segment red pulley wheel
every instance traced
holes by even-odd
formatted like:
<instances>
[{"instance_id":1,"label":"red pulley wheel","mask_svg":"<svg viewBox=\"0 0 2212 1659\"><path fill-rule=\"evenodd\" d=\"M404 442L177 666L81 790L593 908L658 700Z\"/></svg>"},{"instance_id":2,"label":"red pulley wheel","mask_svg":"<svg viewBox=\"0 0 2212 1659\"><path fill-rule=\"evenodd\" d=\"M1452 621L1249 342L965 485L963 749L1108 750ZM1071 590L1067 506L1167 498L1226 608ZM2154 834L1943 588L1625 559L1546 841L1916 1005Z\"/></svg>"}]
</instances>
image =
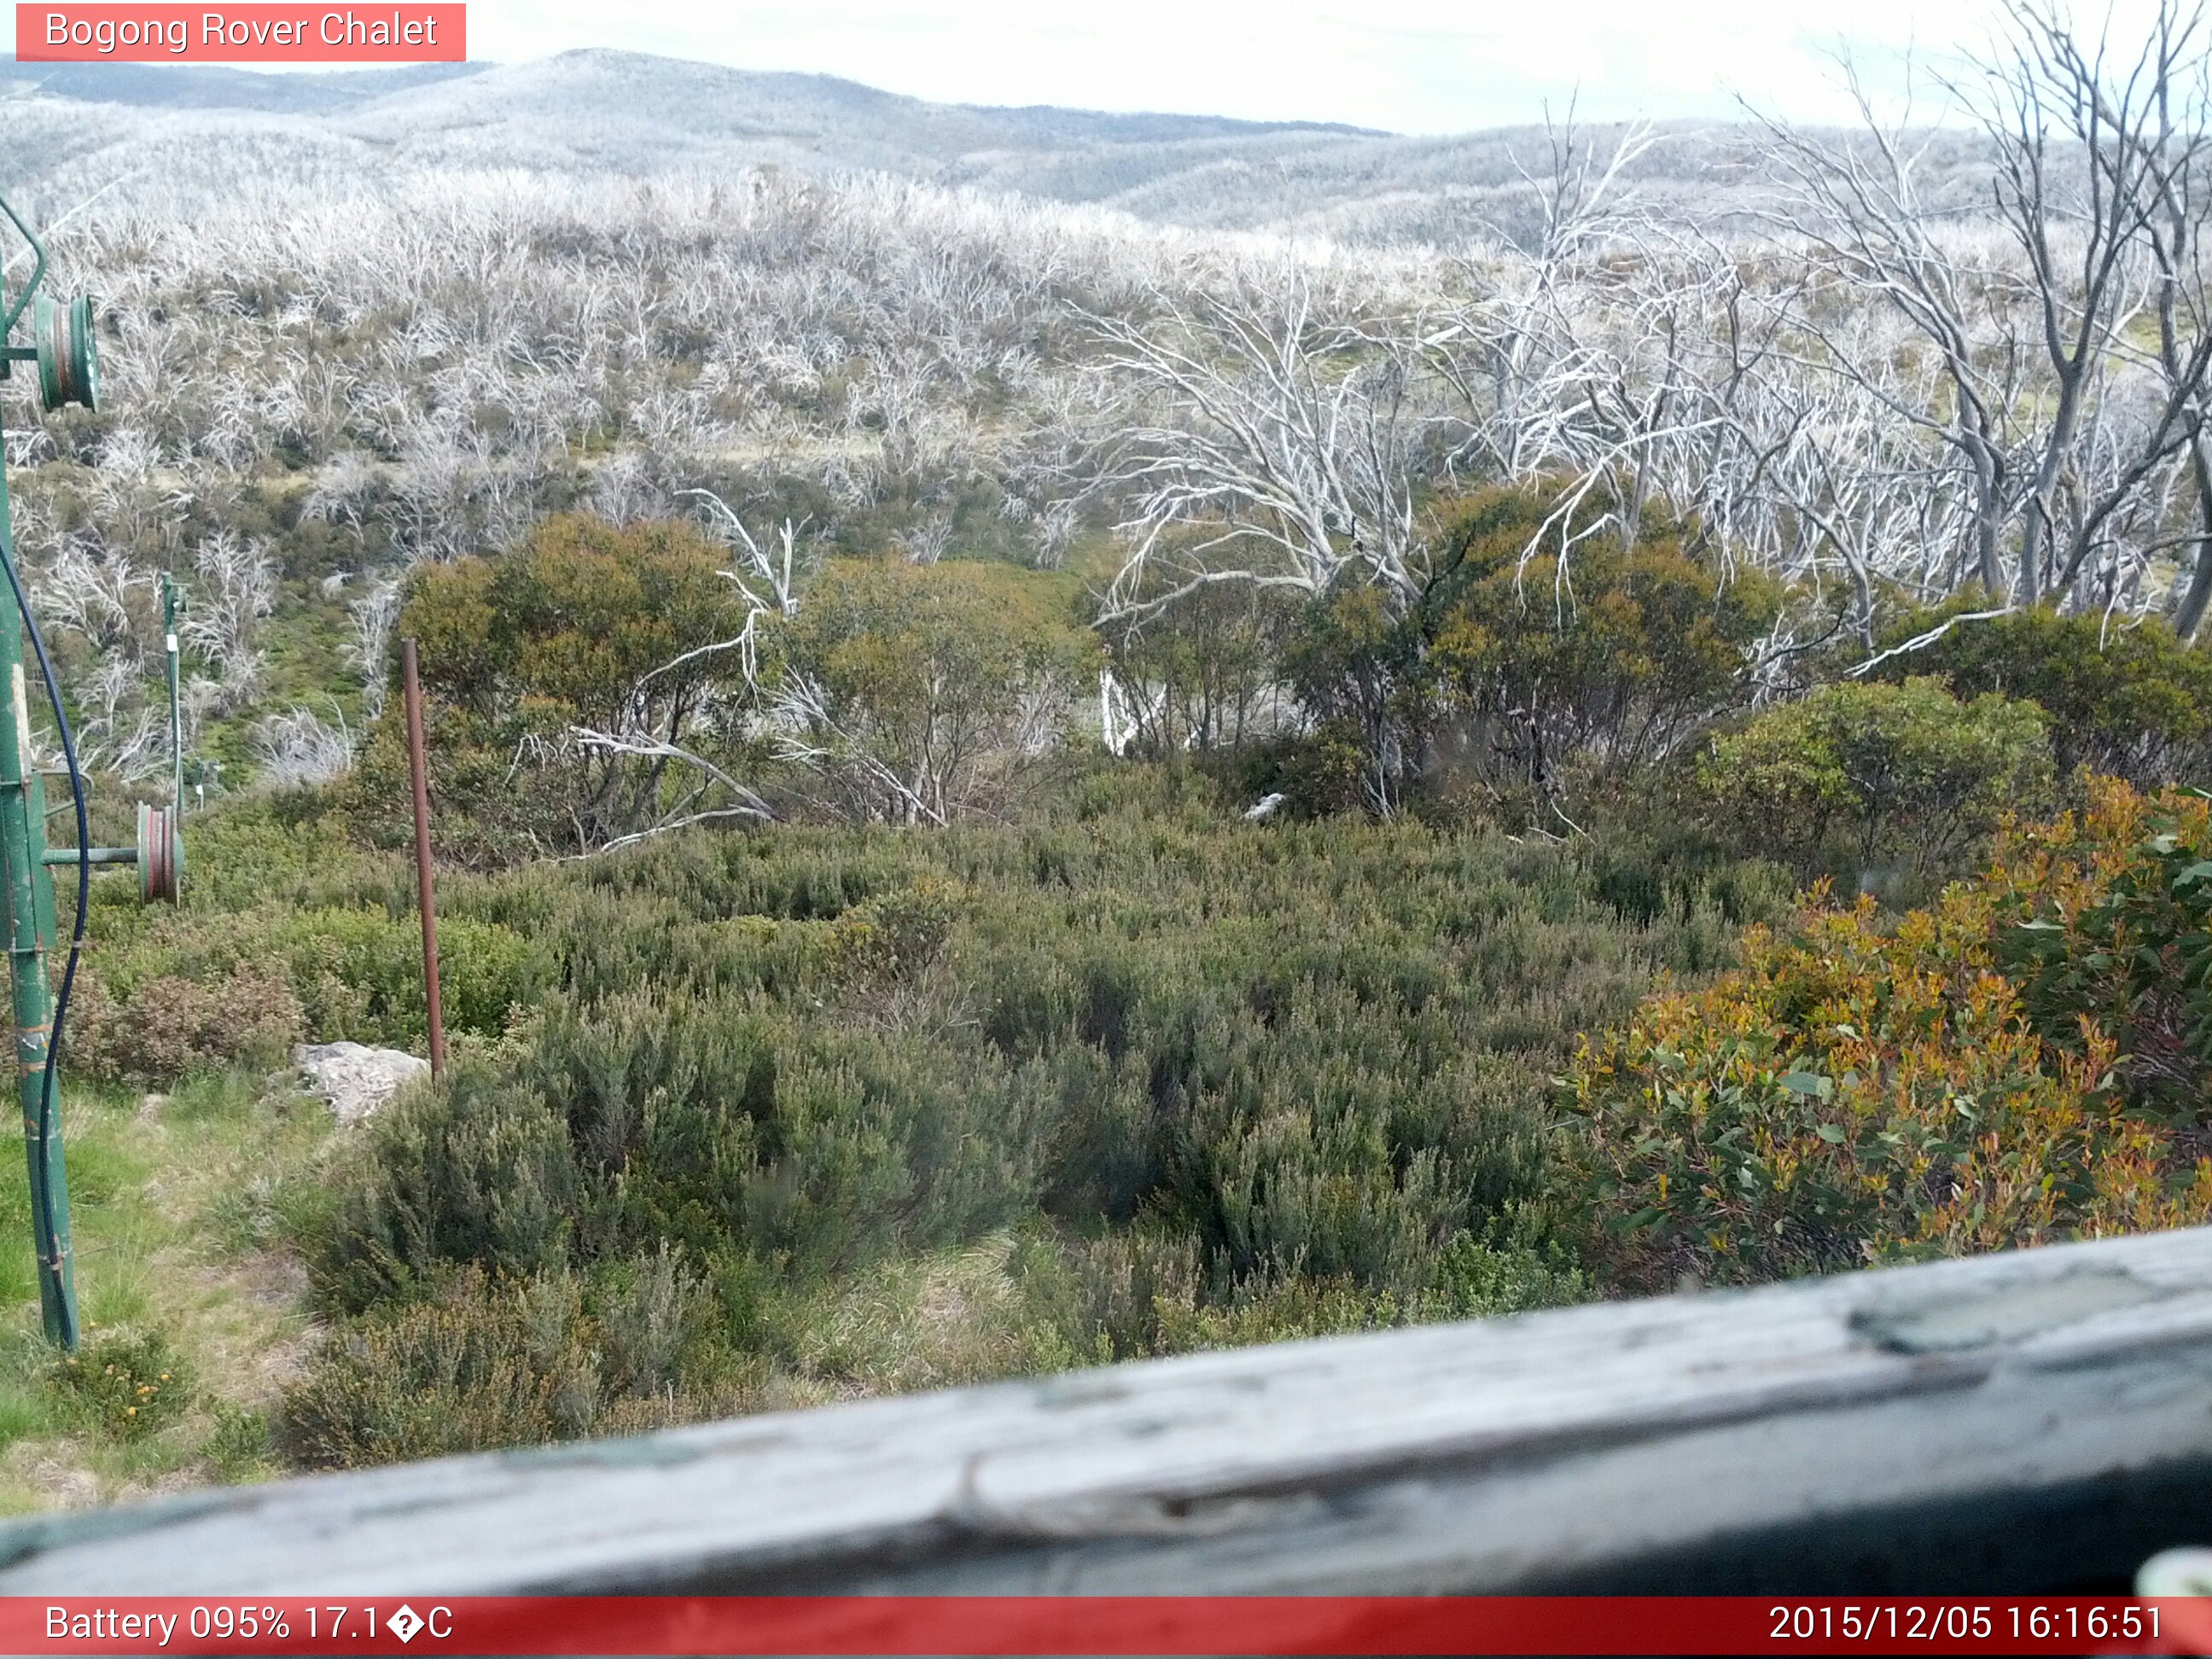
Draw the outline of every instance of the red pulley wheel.
<instances>
[{"instance_id":1,"label":"red pulley wheel","mask_svg":"<svg viewBox=\"0 0 2212 1659\"><path fill-rule=\"evenodd\" d=\"M141 803L137 813L137 860L143 900L174 902L179 899L183 866L183 850L175 812L172 810Z\"/></svg>"}]
</instances>

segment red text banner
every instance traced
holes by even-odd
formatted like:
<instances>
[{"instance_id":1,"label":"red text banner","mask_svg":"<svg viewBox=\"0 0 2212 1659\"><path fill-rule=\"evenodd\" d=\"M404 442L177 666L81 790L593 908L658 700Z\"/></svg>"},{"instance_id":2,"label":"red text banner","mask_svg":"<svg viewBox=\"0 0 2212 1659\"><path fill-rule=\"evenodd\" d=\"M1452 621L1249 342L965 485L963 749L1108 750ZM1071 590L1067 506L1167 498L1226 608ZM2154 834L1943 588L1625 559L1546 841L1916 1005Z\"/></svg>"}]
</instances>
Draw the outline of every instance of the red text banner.
<instances>
[{"instance_id":1,"label":"red text banner","mask_svg":"<svg viewBox=\"0 0 2212 1659\"><path fill-rule=\"evenodd\" d=\"M2171 1598L1043 1597L0 1597L0 1652L21 1655L574 1655L1011 1656L1401 1655L2136 1654L2212 1652L2212 1600Z\"/></svg>"},{"instance_id":2,"label":"red text banner","mask_svg":"<svg viewBox=\"0 0 2212 1659\"><path fill-rule=\"evenodd\" d=\"M125 3L16 4L16 58L21 62L134 62L339 63L465 61L466 54L465 5L456 3L398 5L256 3L199 6Z\"/></svg>"}]
</instances>

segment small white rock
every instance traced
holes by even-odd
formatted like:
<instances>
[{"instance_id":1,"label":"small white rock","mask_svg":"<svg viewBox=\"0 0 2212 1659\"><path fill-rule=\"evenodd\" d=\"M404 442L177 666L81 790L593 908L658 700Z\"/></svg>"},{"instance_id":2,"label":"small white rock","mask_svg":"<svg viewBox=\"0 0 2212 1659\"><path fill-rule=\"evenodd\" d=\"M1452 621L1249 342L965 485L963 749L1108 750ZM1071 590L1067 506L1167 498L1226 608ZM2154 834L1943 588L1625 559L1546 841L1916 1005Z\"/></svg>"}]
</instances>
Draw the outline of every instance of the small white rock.
<instances>
[{"instance_id":1,"label":"small white rock","mask_svg":"<svg viewBox=\"0 0 2212 1659\"><path fill-rule=\"evenodd\" d=\"M307 1077L311 1089L329 1102L339 1123L350 1124L371 1115L392 1097L402 1085L429 1073L428 1061L401 1051L340 1041L335 1043L299 1046L293 1053L294 1064Z\"/></svg>"},{"instance_id":2,"label":"small white rock","mask_svg":"<svg viewBox=\"0 0 2212 1659\"><path fill-rule=\"evenodd\" d=\"M1254 823L1265 822L1273 817L1284 805L1288 798L1285 793L1278 792L1267 794L1243 814L1244 821Z\"/></svg>"}]
</instances>

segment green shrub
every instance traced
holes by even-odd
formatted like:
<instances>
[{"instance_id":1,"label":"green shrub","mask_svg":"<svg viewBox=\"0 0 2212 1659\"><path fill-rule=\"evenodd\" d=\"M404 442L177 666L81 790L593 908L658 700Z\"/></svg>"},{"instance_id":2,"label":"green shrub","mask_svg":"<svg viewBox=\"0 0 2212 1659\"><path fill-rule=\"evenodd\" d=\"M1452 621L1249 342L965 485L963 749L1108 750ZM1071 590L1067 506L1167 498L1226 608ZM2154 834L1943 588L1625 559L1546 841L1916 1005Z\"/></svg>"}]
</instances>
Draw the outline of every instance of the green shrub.
<instances>
[{"instance_id":1,"label":"green shrub","mask_svg":"<svg viewBox=\"0 0 2212 1659\"><path fill-rule=\"evenodd\" d=\"M782 1257L816 1273L857 1267L896 1246L927 1248L1002 1225L1033 1201L1037 1160L1032 1103L1000 1063L941 1053L927 1042L891 1034L793 1030L737 1003L675 996L612 998L586 1013L556 1008L538 1032L512 1083L457 1066L451 1085L381 1115L372 1135L373 1155L346 1186L347 1201L323 1255L325 1279L342 1303L356 1306L459 1262L522 1273L568 1258L677 1242L701 1254L740 1248Z\"/></svg>"},{"instance_id":2,"label":"green shrub","mask_svg":"<svg viewBox=\"0 0 2212 1659\"><path fill-rule=\"evenodd\" d=\"M675 1389L682 1380L684 1359L698 1337L705 1290L703 1282L665 1242L658 1250L618 1264L601 1291L599 1330L609 1384L617 1395L650 1399Z\"/></svg>"},{"instance_id":3,"label":"green shrub","mask_svg":"<svg viewBox=\"0 0 2212 1659\"><path fill-rule=\"evenodd\" d=\"M1321 721L1310 732L1275 738L1249 754L1243 769L1254 778L1249 794L1282 793L1296 815L1324 816L1370 810L1374 789L1380 787L1364 736L1355 721L1341 716Z\"/></svg>"},{"instance_id":4,"label":"green shrub","mask_svg":"<svg viewBox=\"0 0 2212 1659\"><path fill-rule=\"evenodd\" d=\"M835 561L818 574L798 614L773 631L786 671L809 688L803 726L792 744L809 801L851 821L943 824L956 817L1001 806L1065 725L1070 696L1095 675L1099 653L1095 637L1075 627L1052 595L1011 568L963 561L923 567L890 561Z\"/></svg>"},{"instance_id":5,"label":"green shrub","mask_svg":"<svg viewBox=\"0 0 2212 1659\"><path fill-rule=\"evenodd\" d=\"M824 966L831 974L878 984L912 981L939 958L949 939L957 915L958 896L942 882L926 880L916 885L877 895L842 915L829 931L824 947Z\"/></svg>"},{"instance_id":6,"label":"green shrub","mask_svg":"<svg viewBox=\"0 0 2212 1659\"><path fill-rule=\"evenodd\" d=\"M2037 703L2051 716L2047 730L2059 776L2081 769L2124 778L2142 788L2168 783L2212 781L2212 657L2177 637L2169 624L2154 617L2118 626L2094 613L2064 617L2039 609L1955 623L1931 645L1888 659L1877 672L1895 681L1911 676L1940 676L1961 697L1995 693ZM1884 633L1879 643L1888 648L1932 629L1945 619L1941 612L1909 614Z\"/></svg>"},{"instance_id":7,"label":"green shrub","mask_svg":"<svg viewBox=\"0 0 2212 1659\"><path fill-rule=\"evenodd\" d=\"M500 1049L380 1113L334 1176L327 1215L307 1218L316 1285L339 1335L327 1363L361 1413L381 1413L459 1340L453 1323L496 1298L453 1302L448 1288L471 1272L506 1286L568 1273L581 1285L603 1407L589 1433L623 1417L635 1376L659 1376L671 1410L1000 1375L1079 1360L1510 1310L1585 1294L1586 1281L1549 1231L1554 1127L1549 1079L1569 1058L1572 1034L1623 1017L1660 969L1709 971L1773 900L1771 878L1638 849L1662 896L1649 911L1622 908L1616 871L1589 848L1353 817L1244 827L1193 768L1110 768L1034 802L1024 823L933 831L817 826L677 836L592 862L540 865L452 884L454 911L544 946L548 990ZM510 1421L458 1382L436 1384L479 1440L570 1431L536 1404ZM514 1378L528 1401L549 1373L505 1338L449 1360L454 1374ZM430 1442L402 1424L327 1441L339 1460Z\"/></svg>"},{"instance_id":8,"label":"green shrub","mask_svg":"<svg viewBox=\"0 0 2212 1659\"><path fill-rule=\"evenodd\" d=\"M1513 1226L1458 1234L1427 1263L1424 1279L1406 1291L1375 1289L1349 1276L1318 1277L1304 1273L1255 1275L1224 1286L1216 1282L1200 1241L1163 1215L1147 1215L1133 1226L1092 1237L1066 1240L1023 1253L1017 1271L1029 1352L1067 1364L1133 1358L1438 1320L1516 1313L1583 1299L1589 1291L1580 1268L1556 1243L1533 1245L1510 1239Z\"/></svg>"},{"instance_id":9,"label":"green shrub","mask_svg":"<svg viewBox=\"0 0 2212 1659\"><path fill-rule=\"evenodd\" d=\"M798 1376L843 1394L973 1384L1066 1365L1077 1356L1056 1322L1044 1287L1056 1284L1061 1261L1055 1243L1045 1235L1000 1233L953 1249L884 1262L866 1273L783 1297L758 1340Z\"/></svg>"},{"instance_id":10,"label":"green shrub","mask_svg":"<svg viewBox=\"0 0 2212 1659\"><path fill-rule=\"evenodd\" d=\"M500 863L518 855L594 846L657 820L671 781L668 760L618 756L576 744L573 727L675 733L730 757L727 718L744 697L738 652L711 648L737 637L747 621L744 599L725 575L726 561L693 526L671 522L617 527L583 516L564 515L541 520L516 548L494 556L416 567L397 631L418 637L441 847L473 863ZM351 817L387 845L404 842L407 765L399 720L390 713L374 724L354 772L338 787Z\"/></svg>"},{"instance_id":11,"label":"green shrub","mask_svg":"<svg viewBox=\"0 0 2212 1659\"><path fill-rule=\"evenodd\" d=\"M706 1402L682 1397L678 1384L698 1334L699 1282L667 1251L611 1264L593 1278L557 1267L514 1278L491 1277L474 1267L447 1276L431 1293L394 1304L343 1330L308 1376L286 1396L279 1434L293 1459L313 1468L347 1468L663 1426L699 1413Z\"/></svg>"},{"instance_id":12,"label":"green shrub","mask_svg":"<svg viewBox=\"0 0 2212 1659\"><path fill-rule=\"evenodd\" d=\"M1559 1238L1545 1237L1537 1243L1514 1236L1531 1231L1521 1218L1509 1218L1503 1224L1457 1235L1437 1255L1432 1266L1427 1305L1419 1310L1424 1316L1454 1318L1488 1317L1577 1303L1592 1295L1586 1267Z\"/></svg>"},{"instance_id":13,"label":"green shrub","mask_svg":"<svg viewBox=\"0 0 2212 1659\"><path fill-rule=\"evenodd\" d=\"M1197 1316L1209 1287L1205 1253L1196 1235L1152 1216L1137 1225L1072 1243L1061 1251L1050 1283L1031 1285L1030 1296L1076 1353L1107 1360L1152 1356L1176 1350L1179 1328Z\"/></svg>"},{"instance_id":14,"label":"green shrub","mask_svg":"<svg viewBox=\"0 0 2212 1659\"><path fill-rule=\"evenodd\" d=\"M219 1399L210 1401L216 1425L205 1444L204 1455L216 1480L228 1483L247 1483L268 1479L280 1473L271 1423L265 1410L244 1407Z\"/></svg>"},{"instance_id":15,"label":"green shrub","mask_svg":"<svg viewBox=\"0 0 2212 1659\"><path fill-rule=\"evenodd\" d=\"M1323 741L1291 745L1284 781L1268 786L1330 808L1355 784L1361 805L1384 812L1428 791L1466 781L1507 817L1556 823L1562 805L1666 758L1697 732L1744 698L1754 647L1780 612L1782 590L1753 573L1730 573L1705 550L1693 525L1650 521L1632 548L1600 530L1599 504L1571 505L1548 489L1501 486L1440 504L1428 552L1429 576L1418 597L1407 600L1373 586L1340 586L1309 604L1284 639L1281 671Z\"/></svg>"},{"instance_id":16,"label":"green shrub","mask_svg":"<svg viewBox=\"0 0 2212 1659\"><path fill-rule=\"evenodd\" d=\"M171 975L141 981L125 1002L109 997L96 975L81 969L72 993L70 1013L64 1037L70 1067L97 1079L167 1084L197 1070L243 1063L267 1066L282 1064L304 1028L302 1006L287 982L258 967L240 963L219 982L207 984Z\"/></svg>"},{"instance_id":17,"label":"green shrub","mask_svg":"<svg viewBox=\"0 0 2212 1659\"><path fill-rule=\"evenodd\" d=\"M101 1432L119 1439L134 1440L150 1435L182 1415L192 1399L189 1372L166 1338L157 1332L133 1334L120 1331L101 1334L83 1343L78 1352L52 1361L47 1372L49 1387Z\"/></svg>"},{"instance_id":18,"label":"green shrub","mask_svg":"<svg viewBox=\"0 0 2212 1659\"><path fill-rule=\"evenodd\" d=\"M469 1263L507 1275L522 1275L562 1263L585 1184L562 1122L541 1097L477 1066L455 1065L448 1082L437 1091L409 1091L372 1120L362 1155L349 1170L326 1233L319 1241L313 1265L325 1297L341 1309L359 1310L436 1280L447 1264Z\"/></svg>"},{"instance_id":19,"label":"green shrub","mask_svg":"<svg viewBox=\"0 0 2212 1659\"><path fill-rule=\"evenodd\" d=\"M1428 727L1429 690L1425 638L1417 618L1399 606L1391 594L1374 585L1341 585L1309 602L1299 613L1283 647L1283 674L1312 725L1311 736L1291 748L1287 793L1310 810L1332 811L1341 799L1380 817L1396 811L1418 775Z\"/></svg>"},{"instance_id":20,"label":"green shrub","mask_svg":"<svg viewBox=\"0 0 2212 1659\"><path fill-rule=\"evenodd\" d=\"M1998 961L2021 988L2024 1009L2046 1042L2078 1050L2088 1030L2117 1047L2130 1097L2190 1127L2201 1121L2212 1077L2212 801L2198 793L2142 795L2119 781L2092 778L2084 805L2048 825L2019 828L2002 837L1989 880L2002 896Z\"/></svg>"},{"instance_id":21,"label":"green shrub","mask_svg":"<svg viewBox=\"0 0 2212 1659\"><path fill-rule=\"evenodd\" d=\"M1233 749L1268 734L1280 718L1277 665L1295 611L1284 592L1232 580L1200 585L1153 615L1109 618L1099 628L1115 678L1130 695L1125 711L1134 724L1128 752L1164 758L1189 749L1202 751ZM1133 597L1140 604L1166 597L1188 562L1206 562L1203 552L1181 552L1173 574L1162 560L1151 563Z\"/></svg>"},{"instance_id":22,"label":"green shrub","mask_svg":"<svg viewBox=\"0 0 2212 1659\"><path fill-rule=\"evenodd\" d=\"M290 1000L292 1026L317 1039L418 1048L427 1034L420 925L415 915L376 907L263 903L231 912L183 911L159 918L128 940L102 941L97 958L101 985L114 994L116 1016L128 1024L139 1000L152 988L156 1004L194 1010L212 996L219 1016L234 1004L241 1035L277 1024L262 1007L280 988ZM445 1018L449 1030L495 1037L506 1029L512 1012L537 1003L550 981L554 961L545 945L496 922L449 913L440 919L439 959ZM117 1040L137 1042L125 1029ZM230 1047L243 1052L244 1035Z\"/></svg>"},{"instance_id":23,"label":"green shrub","mask_svg":"<svg viewBox=\"0 0 2212 1659\"><path fill-rule=\"evenodd\" d=\"M1846 683L1820 687L1802 701L1767 710L1735 732L1714 738L1696 768L1695 788L1711 823L1746 849L1773 849L1816 869L1840 842L1861 868L1905 858L1919 874L1940 870L1967 852L2009 810L2032 810L2048 802L2051 769L2042 710L1991 693L1961 704L1936 681L1923 678L1896 684Z\"/></svg>"},{"instance_id":24,"label":"green shrub","mask_svg":"<svg viewBox=\"0 0 2212 1659\"><path fill-rule=\"evenodd\" d=\"M428 1036L420 921L411 915L325 909L284 915L272 927L266 949L286 966L307 1009L308 1025L320 1041L352 1040L380 1044L416 1045ZM448 1030L489 1036L503 1031L512 1011L532 1001L548 981L548 954L525 937L498 925L452 915L440 919L438 950L442 1009Z\"/></svg>"},{"instance_id":25,"label":"green shrub","mask_svg":"<svg viewBox=\"0 0 2212 1659\"><path fill-rule=\"evenodd\" d=\"M436 1299L409 1303L343 1333L284 1404L283 1435L291 1455L311 1468L346 1468L581 1437L593 1431L605 1406L599 1362L585 1335L579 1289L566 1276L552 1275L495 1286L466 1275Z\"/></svg>"},{"instance_id":26,"label":"green shrub","mask_svg":"<svg viewBox=\"0 0 2212 1659\"><path fill-rule=\"evenodd\" d=\"M1437 540L1440 575L1422 610L1439 718L1449 738L1443 757L1503 793L1548 802L1597 778L1616 781L1665 757L1745 696L1753 647L1782 608L1779 586L1753 572L1734 572L1698 551L1694 526L1651 521L1632 549L1613 535L1592 535L1601 507L1594 501L1569 514L1552 495L1522 489L1491 489L1453 507Z\"/></svg>"}]
</instances>

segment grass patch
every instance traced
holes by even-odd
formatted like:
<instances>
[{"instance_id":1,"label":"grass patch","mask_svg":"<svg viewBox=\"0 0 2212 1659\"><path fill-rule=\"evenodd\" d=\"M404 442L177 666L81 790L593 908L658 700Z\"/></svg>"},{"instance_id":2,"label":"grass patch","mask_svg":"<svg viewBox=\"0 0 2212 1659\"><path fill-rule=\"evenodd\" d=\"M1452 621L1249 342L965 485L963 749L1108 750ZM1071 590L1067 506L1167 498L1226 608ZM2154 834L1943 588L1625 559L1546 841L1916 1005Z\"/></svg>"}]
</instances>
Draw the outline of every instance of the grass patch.
<instances>
[{"instance_id":1,"label":"grass patch","mask_svg":"<svg viewBox=\"0 0 2212 1659\"><path fill-rule=\"evenodd\" d=\"M111 1501L208 1482L253 1480L279 1472L267 1429L270 1407L295 1375L311 1335L300 1268L285 1244L288 1216L312 1205L316 1169L332 1130L322 1104L237 1073L200 1076L167 1094L68 1089L64 1110L83 1342L72 1365L43 1340L31 1262L27 1172L20 1151L0 1161L0 1512Z\"/></svg>"}]
</instances>

